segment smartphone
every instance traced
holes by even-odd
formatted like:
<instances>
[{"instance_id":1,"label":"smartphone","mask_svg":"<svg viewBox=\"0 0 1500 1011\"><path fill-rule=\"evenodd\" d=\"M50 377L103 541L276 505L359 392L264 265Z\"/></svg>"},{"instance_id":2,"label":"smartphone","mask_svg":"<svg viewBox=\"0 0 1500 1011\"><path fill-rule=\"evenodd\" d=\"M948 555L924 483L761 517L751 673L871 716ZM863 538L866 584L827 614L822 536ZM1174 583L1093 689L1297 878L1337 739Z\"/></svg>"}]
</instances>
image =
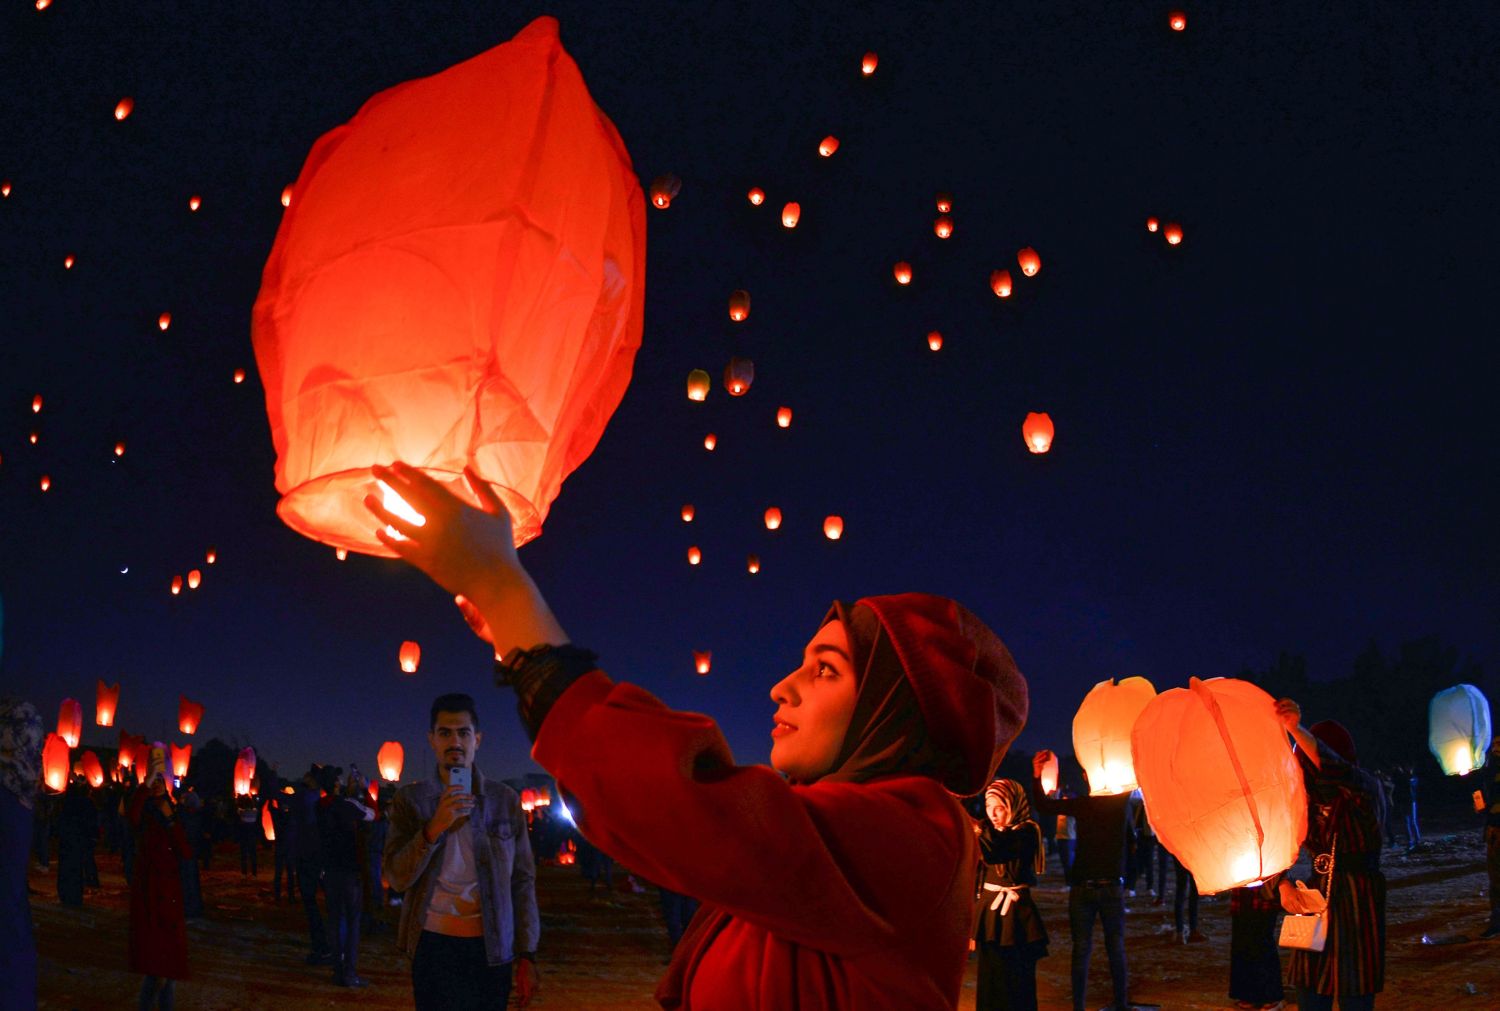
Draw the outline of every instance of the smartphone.
<instances>
[{"instance_id":1,"label":"smartphone","mask_svg":"<svg viewBox=\"0 0 1500 1011\"><path fill-rule=\"evenodd\" d=\"M472 793L471 770L467 767L456 767L449 770L449 786L459 786L463 793Z\"/></svg>"}]
</instances>

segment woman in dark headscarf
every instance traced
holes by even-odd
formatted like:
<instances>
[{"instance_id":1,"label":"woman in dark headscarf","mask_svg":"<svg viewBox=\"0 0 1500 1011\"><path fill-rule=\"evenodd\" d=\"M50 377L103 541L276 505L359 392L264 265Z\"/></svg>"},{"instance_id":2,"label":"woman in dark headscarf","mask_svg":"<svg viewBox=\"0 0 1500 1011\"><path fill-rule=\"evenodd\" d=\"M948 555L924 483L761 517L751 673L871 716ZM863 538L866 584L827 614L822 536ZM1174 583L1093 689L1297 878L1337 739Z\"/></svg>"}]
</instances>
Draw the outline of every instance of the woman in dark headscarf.
<instances>
[{"instance_id":1,"label":"woman in dark headscarf","mask_svg":"<svg viewBox=\"0 0 1500 1011\"><path fill-rule=\"evenodd\" d=\"M41 755L44 732L41 718L32 704L12 697L0 697L0 981L0 1011L36 1008L37 963L27 885L27 871L32 843L32 818L41 771Z\"/></svg>"},{"instance_id":2,"label":"woman in dark headscarf","mask_svg":"<svg viewBox=\"0 0 1500 1011\"><path fill-rule=\"evenodd\" d=\"M494 492L471 472L468 479L485 512L471 509L422 473L400 465L374 472L426 518L420 527L393 516L372 496L365 504L403 537L380 533L383 542L457 596L471 626L504 656L501 679L515 689L536 760L555 776L582 831L596 844L647 877L704 903L678 947L657 998L666 1008L855 1008L950 1009L957 1004L964 972L977 853L970 820L955 797L980 792L1025 720L1026 685L1004 645L983 623L953 600L922 594L877 597L833 605L792 671L772 688L771 767L736 765L717 726L706 716L670 710L644 690L606 677L589 652L573 647L516 556L509 519Z\"/></svg>"},{"instance_id":3,"label":"woman in dark headscarf","mask_svg":"<svg viewBox=\"0 0 1500 1011\"><path fill-rule=\"evenodd\" d=\"M978 991L975 1011L1037 1011L1036 962L1047 954L1048 937L1030 889L1045 869L1046 857L1040 826L1033 820L1027 792L1018 781L1003 779L991 783L984 794L987 820L980 830L979 845L985 867L979 895L980 913L976 938L979 954Z\"/></svg>"}]
</instances>

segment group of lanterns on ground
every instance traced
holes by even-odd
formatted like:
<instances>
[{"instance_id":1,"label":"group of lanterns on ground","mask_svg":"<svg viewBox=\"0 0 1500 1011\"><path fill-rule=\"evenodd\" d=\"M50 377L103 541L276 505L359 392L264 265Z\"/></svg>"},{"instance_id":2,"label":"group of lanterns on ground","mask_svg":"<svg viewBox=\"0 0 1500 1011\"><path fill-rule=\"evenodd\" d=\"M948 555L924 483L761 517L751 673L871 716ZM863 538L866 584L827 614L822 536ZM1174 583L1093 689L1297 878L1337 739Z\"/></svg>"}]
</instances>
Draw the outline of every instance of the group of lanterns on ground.
<instances>
[{"instance_id":1,"label":"group of lanterns on ground","mask_svg":"<svg viewBox=\"0 0 1500 1011\"><path fill-rule=\"evenodd\" d=\"M1101 681L1086 695L1073 720L1073 752L1086 774L1092 795L1116 795L1140 789L1151 826L1161 844L1193 874L1200 892L1211 894L1258 883L1294 864L1307 830L1307 799L1301 769L1270 695L1249 681L1227 678L1190 679L1188 686L1158 693L1146 678ZM1490 741L1490 713L1487 700L1473 685L1459 685L1434 696L1429 712L1430 748L1448 775L1464 775L1482 766ZM1049 792L1057 786L1057 768L1051 762L1042 774L1043 789Z\"/></svg>"}]
</instances>

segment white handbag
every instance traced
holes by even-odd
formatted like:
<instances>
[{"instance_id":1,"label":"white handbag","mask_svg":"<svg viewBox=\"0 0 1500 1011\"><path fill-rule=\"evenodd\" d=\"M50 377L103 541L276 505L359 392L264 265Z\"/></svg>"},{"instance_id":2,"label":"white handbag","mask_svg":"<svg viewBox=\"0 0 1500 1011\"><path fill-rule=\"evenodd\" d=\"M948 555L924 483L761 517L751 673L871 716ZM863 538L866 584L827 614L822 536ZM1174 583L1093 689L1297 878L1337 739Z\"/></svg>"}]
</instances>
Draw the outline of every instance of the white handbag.
<instances>
[{"instance_id":1,"label":"white handbag","mask_svg":"<svg viewBox=\"0 0 1500 1011\"><path fill-rule=\"evenodd\" d=\"M1309 889L1299 881L1290 903L1284 900L1283 905L1287 912L1282 921L1278 941L1280 947L1319 952L1323 951L1326 945L1329 910L1329 898L1317 889ZM1331 896L1336 836L1327 855L1318 855L1314 860L1314 871L1326 874L1327 892Z\"/></svg>"}]
</instances>

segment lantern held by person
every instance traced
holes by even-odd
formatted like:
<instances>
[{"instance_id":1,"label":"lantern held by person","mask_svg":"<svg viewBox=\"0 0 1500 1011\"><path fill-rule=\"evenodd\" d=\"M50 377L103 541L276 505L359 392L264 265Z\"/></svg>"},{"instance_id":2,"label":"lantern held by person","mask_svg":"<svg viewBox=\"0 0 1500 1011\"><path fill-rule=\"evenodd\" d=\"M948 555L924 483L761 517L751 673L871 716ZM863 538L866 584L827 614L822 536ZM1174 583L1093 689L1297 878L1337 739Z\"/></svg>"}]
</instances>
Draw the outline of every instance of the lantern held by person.
<instances>
[{"instance_id":1,"label":"lantern held by person","mask_svg":"<svg viewBox=\"0 0 1500 1011\"><path fill-rule=\"evenodd\" d=\"M1492 739L1491 710L1486 696L1473 684L1460 684L1435 694L1429 705L1429 748L1447 776L1463 776L1483 767Z\"/></svg>"},{"instance_id":2,"label":"lantern held by person","mask_svg":"<svg viewBox=\"0 0 1500 1011\"><path fill-rule=\"evenodd\" d=\"M195 734L201 722L205 708L201 703L190 700L185 696L180 696L179 703L178 723L180 732L189 735Z\"/></svg>"},{"instance_id":3,"label":"lantern held by person","mask_svg":"<svg viewBox=\"0 0 1500 1011\"><path fill-rule=\"evenodd\" d=\"M408 640L402 642L398 652L398 659L401 670L405 673L411 674L416 672L420 663L421 649L417 642Z\"/></svg>"},{"instance_id":4,"label":"lantern held by person","mask_svg":"<svg viewBox=\"0 0 1500 1011\"><path fill-rule=\"evenodd\" d=\"M191 762L192 744L180 745L170 744L170 758L174 777L181 778L187 776Z\"/></svg>"},{"instance_id":5,"label":"lantern held by person","mask_svg":"<svg viewBox=\"0 0 1500 1011\"><path fill-rule=\"evenodd\" d=\"M404 749L401 743L397 741L385 741L377 753L377 766L381 777L389 782L399 781L404 762Z\"/></svg>"},{"instance_id":6,"label":"lantern held by person","mask_svg":"<svg viewBox=\"0 0 1500 1011\"><path fill-rule=\"evenodd\" d=\"M1293 865L1306 833L1308 803L1300 764L1289 745L1272 696L1248 681L1227 678L1191 679L1188 688L1171 689L1150 700L1135 721L1131 734L1132 763L1157 840L1193 874L1200 892L1208 895L1259 883Z\"/></svg>"},{"instance_id":7,"label":"lantern held by person","mask_svg":"<svg viewBox=\"0 0 1500 1011\"><path fill-rule=\"evenodd\" d=\"M247 747L239 752L234 768L234 792L236 796L249 796L251 792L256 770L256 756L253 748Z\"/></svg>"},{"instance_id":8,"label":"lantern held by person","mask_svg":"<svg viewBox=\"0 0 1500 1011\"><path fill-rule=\"evenodd\" d=\"M1092 795L1114 795L1129 792L1137 788L1131 752L1131 732L1136 719L1156 694L1151 682L1143 677L1130 677L1119 681L1112 679L1100 682L1088 693L1074 717L1072 728L1074 754L1087 776Z\"/></svg>"},{"instance_id":9,"label":"lantern held by person","mask_svg":"<svg viewBox=\"0 0 1500 1011\"><path fill-rule=\"evenodd\" d=\"M276 838L272 813L272 804L277 801L271 801L266 803L262 807L261 820L261 826L265 840L269 842L275 842Z\"/></svg>"},{"instance_id":10,"label":"lantern held by person","mask_svg":"<svg viewBox=\"0 0 1500 1011\"><path fill-rule=\"evenodd\" d=\"M83 753L80 760L80 770L92 787L97 788L103 785L105 777L102 765L96 754L91 750Z\"/></svg>"},{"instance_id":11,"label":"lantern held by person","mask_svg":"<svg viewBox=\"0 0 1500 1011\"><path fill-rule=\"evenodd\" d=\"M57 732L67 743L69 748L77 748L81 737L82 721L82 710L81 703L71 698L65 698L62 702L60 707Z\"/></svg>"},{"instance_id":12,"label":"lantern held by person","mask_svg":"<svg viewBox=\"0 0 1500 1011\"><path fill-rule=\"evenodd\" d=\"M433 75L400 84L369 99L351 120L316 141L295 184L296 201L283 215L254 306L252 335L276 456L277 513L292 529L331 546L392 558L362 500L377 489L369 468L399 460L419 468L470 504L478 503L462 472L469 465L495 490L512 515L517 546L536 537L565 478L591 454L628 384L643 325L646 205L620 135L592 101L577 67L560 45L556 20L542 16L509 41Z\"/></svg>"},{"instance_id":13,"label":"lantern held by person","mask_svg":"<svg viewBox=\"0 0 1500 1011\"><path fill-rule=\"evenodd\" d=\"M67 785L70 768L68 745L62 737L54 733L49 733L46 737L42 755L43 779L47 788L55 792L63 792Z\"/></svg>"},{"instance_id":14,"label":"lantern held by person","mask_svg":"<svg viewBox=\"0 0 1500 1011\"><path fill-rule=\"evenodd\" d=\"M1056 754L1051 752L1048 760L1045 764L1040 777L1043 793L1050 796L1058 787L1060 762Z\"/></svg>"},{"instance_id":15,"label":"lantern held by person","mask_svg":"<svg viewBox=\"0 0 1500 1011\"><path fill-rule=\"evenodd\" d=\"M1052 421L1047 413L1032 412L1027 415L1023 422L1022 430L1023 438L1028 449L1033 454L1044 454L1049 452L1055 433L1055 429Z\"/></svg>"},{"instance_id":16,"label":"lantern held by person","mask_svg":"<svg viewBox=\"0 0 1500 1011\"><path fill-rule=\"evenodd\" d=\"M113 725L118 706L120 687L118 681L112 685L106 685L101 679L97 679L96 690L96 722L98 726L109 727Z\"/></svg>"}]
</instances>

